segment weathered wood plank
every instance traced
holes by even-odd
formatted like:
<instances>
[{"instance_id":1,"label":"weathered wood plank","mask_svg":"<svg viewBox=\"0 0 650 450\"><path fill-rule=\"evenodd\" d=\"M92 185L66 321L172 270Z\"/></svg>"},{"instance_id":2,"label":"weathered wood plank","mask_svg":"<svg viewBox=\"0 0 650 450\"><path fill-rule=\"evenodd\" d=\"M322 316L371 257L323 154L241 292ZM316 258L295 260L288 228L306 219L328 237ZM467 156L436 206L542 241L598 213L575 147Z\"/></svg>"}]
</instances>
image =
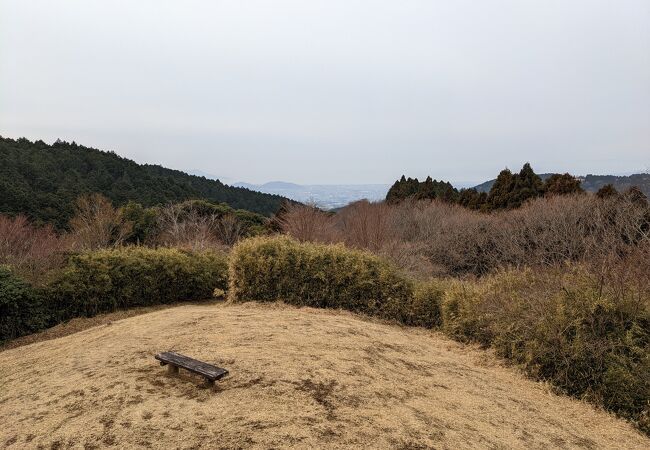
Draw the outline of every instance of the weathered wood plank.
<instances>
[{"instance_id":1,"label":"weathered wood plank","mask_svg":"<svg viewBox=\"0 0 650 450\"><path fill-rule=\"evenodd\" d=\"M211 381L218 380L229 373L227 370L180 354L175 352L163 352L155 355L155 359L161 361L161 365L168 364L175 367L180 367L203 376Z\"/></svg>"}]
</instances>

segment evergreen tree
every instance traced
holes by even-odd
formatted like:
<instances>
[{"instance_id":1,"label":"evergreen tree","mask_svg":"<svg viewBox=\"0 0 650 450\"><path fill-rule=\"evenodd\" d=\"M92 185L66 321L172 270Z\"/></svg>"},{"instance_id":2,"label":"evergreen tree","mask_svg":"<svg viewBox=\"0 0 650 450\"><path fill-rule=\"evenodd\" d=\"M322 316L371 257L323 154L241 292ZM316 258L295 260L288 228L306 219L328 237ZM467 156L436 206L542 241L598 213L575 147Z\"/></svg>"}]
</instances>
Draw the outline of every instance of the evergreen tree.
<instances>
[{"instance_id":1,"label":"evergreen tree","mask_svg":"<svg viewBox=\"0 0 650 450\"><path fill-rule=\"evenodd\" d=\"M419 199L432 199L436 198L436 187L431 177L427 176L425 180L419 187L417 197Z\"/></svg>"},{"instance_id":2,"label":"evergreen tree","mask_svg":"<svg viewBox=\"0 0 650 450\"><path fill-rule=\"evenodd\" d=\"M487 201L489 210L508 209L511 201L511 194L515 185L515 177L509 169L505 169L500 172L490 190Z\"/></svg>"},{"instance_id":3,"label":"evergreen tree","mask_svg":"<svg viewBox=\"0 0 650 450\"><path fill-rule=\"evenodd\" d=\"M395 203L403 199L402 192L402 188L406 183L406 179L404 175L402 175L401 178L394 183L389 190L386 197L386 201L389 203Z\"/></svg>"},{"instance_id":4,"label":"evergreen tree","mask_svg":"<svg viewBox=\"0 0 650 450\"><path fill-rule=\"evenodd\" d=\"M614 197L619 195L618 191L615 188L611 183L609 183L600 188L596 193L596 196L601 199L609 198Z\"/></svg>"},{"instance_id":5,"label":"evergreen tree","mask_svg":"<svg viewBox=\"0 0 650 450\"><path fill-rule=\"evenodd\" d=\"M578 179L567 173L563 174L554 174L545 181L544 186L544 191L546 196L562 195L566 195L584 192Z\"/></svg>"},{"instance_id":6,"label":"evergreen tree","mask_svg":"<svg viewBox=\"0 0 650 450\"><path fill-rule=\"evenodd\" d=\"M541 196L544 192L544 185L541 179L533 170L530 164L526 162L515 179L514 188L511 194L509 204L510 209L519 207L527 200Z\"/></svg>"},{"instance_id":7,"label":"evergreen tree","mask_svg":"<svg viewBox=\"0 0 650 450\"><path fill-rule=\"evenodd\" d=\"M483 192L479 193L476 189L472 188L468 189L462 189L458 196L458 203L462 206L470 209L477 210L481 210L486 207L487 199L487 193Z\"/></svg>"}]
</instances>

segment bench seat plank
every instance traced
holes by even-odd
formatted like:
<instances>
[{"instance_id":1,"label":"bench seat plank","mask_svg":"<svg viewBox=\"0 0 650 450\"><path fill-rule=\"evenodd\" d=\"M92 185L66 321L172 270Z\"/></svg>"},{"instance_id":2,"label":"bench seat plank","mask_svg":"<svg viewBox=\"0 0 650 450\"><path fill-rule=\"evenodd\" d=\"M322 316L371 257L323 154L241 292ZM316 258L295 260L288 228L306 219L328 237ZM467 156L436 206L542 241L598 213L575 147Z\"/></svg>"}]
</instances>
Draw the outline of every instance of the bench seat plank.
<instances>
[{"instance_id":1,"label":"bench seat plank","mask_svg":"<svg viewBox=\"0 0 650 450\"><path fill-rule=\"evenodd\" d=\"M175 352L163 352L155 355L155 359L159 360L163 365L168 364L185 369L203 376L212 381L218 380L229 373L227 370L180 354Z\"/></svg>"}]
</instances>

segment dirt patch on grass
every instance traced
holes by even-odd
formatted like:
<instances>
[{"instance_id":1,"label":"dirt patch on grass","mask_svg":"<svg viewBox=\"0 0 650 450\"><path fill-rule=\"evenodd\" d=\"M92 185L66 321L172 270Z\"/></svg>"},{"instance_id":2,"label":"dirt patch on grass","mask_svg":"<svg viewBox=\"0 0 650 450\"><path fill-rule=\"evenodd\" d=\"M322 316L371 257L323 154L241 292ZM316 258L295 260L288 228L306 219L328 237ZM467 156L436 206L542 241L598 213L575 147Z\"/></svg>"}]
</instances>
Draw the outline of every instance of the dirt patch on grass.
<instances>
[{"instance_id":1,"label":"dirt patch on grass","mask_svg":"<svg viewBox=\"0 0 650 450\"><path fill-rule=\"evenodd\" d=\"M251 448L451 448L649 448L650 442L627 423L589 405L552 394L545 385L528 381L511 369L503 367L489 353L455 343L436 333L384 324L347 313L272 305L245 304L241 305L195 305L170 308L105 324L60 338L8 350L0 355L0 447L15 448ZM230 375L211 389L204 386L200 379L183 372L173 377L152 358L155 352L174 350L229 369Z\"/></svg>"}]
</instances>

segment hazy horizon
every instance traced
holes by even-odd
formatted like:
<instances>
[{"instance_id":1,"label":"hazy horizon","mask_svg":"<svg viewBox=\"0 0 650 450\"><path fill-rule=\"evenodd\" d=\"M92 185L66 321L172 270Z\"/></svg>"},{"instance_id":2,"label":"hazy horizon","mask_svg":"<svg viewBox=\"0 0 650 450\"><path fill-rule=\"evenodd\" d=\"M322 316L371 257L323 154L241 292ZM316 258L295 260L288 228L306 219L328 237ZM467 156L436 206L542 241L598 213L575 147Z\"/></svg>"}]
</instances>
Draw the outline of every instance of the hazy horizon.
<instances>
[{"instance_id":1,"label":"hazy horizon","mask_svg":"<svg viewBox=\"0 0 650 450\"><path fill-rule=\"evenodd\" d=\"M638 173L650 169L650 2L643 0L526 2L507 0L437 2L341 1L214 2L45 0L0 0L0 135L52 141L58 138L117 153L140 163L152 163L186 171L202 170L230 184L241 181L257 184L278 180L303 184L389 184L401 176L437 178L465 184L490 180L505 166L514 171L529 161L537 173L568 172L578 175Z\"/></svg>"}]
</instances>

